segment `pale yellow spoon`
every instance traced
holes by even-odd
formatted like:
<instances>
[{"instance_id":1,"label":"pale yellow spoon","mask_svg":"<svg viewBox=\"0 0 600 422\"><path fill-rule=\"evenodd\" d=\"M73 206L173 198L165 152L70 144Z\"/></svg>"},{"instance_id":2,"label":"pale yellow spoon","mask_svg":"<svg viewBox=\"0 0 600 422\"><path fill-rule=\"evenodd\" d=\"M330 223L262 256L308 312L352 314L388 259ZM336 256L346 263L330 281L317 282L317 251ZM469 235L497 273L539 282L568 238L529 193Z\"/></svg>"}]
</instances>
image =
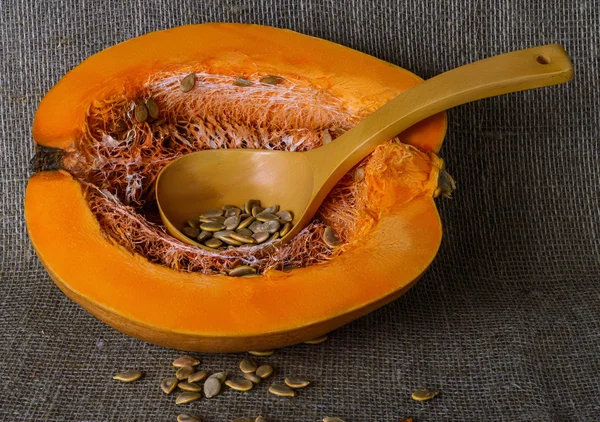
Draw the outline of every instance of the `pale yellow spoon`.
<instances>
[{"instance_id":1,"label":"pale yellow spoon","mask_svg":"<svg viewBox=\"0 0 600 422\"><path fill-rule=\"evenodd\" d=\"M483 98L529 89L563 83L573 78L573 71L570 59L560 45L547 45L505 54L475 62L438 75L404 92L364 119L353 128L327 145L305 152L292 152L242 149L208 150L185 155L166 166L157 177L156 196L161 216L166 227L173 236L189 244L200 245L180 232L186 221L209 209L219 208L226 204L243 205L248 199L259 199L265 206L279 204L282 209L291 210L294 216L293 227L280 241L288 241L307 225L326 196L340 178L382 143L418 122L446 109Z\"/></svg>"}]
</instances>

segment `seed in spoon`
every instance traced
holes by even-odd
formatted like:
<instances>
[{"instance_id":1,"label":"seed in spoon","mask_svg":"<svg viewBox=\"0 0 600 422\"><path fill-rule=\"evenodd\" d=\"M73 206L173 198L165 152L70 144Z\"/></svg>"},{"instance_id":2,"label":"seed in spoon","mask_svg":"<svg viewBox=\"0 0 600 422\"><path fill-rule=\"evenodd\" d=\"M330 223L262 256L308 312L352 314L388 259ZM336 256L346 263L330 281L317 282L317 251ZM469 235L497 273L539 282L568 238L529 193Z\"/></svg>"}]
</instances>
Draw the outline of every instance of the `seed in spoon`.
<instances>
[{"instance_id":1,"label":"seed in spoon","mask_svg":"<svg viewBox=\"0 0 600 422\"><path fill-rule=\"evenodd\" d=\"M196 392L186 392L179 394L177 398L176 399L176 404L185 404L197 400L201 398L201 394Z\"/></svg>"},{"instance_id":2,"label":"seed in spoon","mask_svg":"<svg viewBox=\"0 0 600 422\"><path fill-rule=\"evenodd\" d=\"M274 384L269 387L268 391L272 394L279 396L292 397L296 395L295 391L291 388L286 385L280 384Z\"/></svg>"},{"instance_id":3,"label":"seed in spoon","mask_svg":"<svg viewBox=\"0 0 600 422\"><path fill-rule=\"evenodd\" d=\"M226 379L225 384L231 388L238 391L248 391L252 389L254 385L251 381L244 379L240 380L227 380Z\"/></svg>"},{"instance_id":4,"label":"seed in spoon","mask_svg":"<svg viewBox=\"0 0 600 422\"><path fill-rule=\"evenodd\" d=\"M240 363L239 368L240 366L240 370L244 373L252 373L256 371L257 369L257 365L252 360L248 359L243 359Z\"/></svg>"},{"instance_id":5,"label":"seed in spoon","mask_svg":"<svg viewBox=\"0 0 600 422\"><path fill-rule=\"evenodd\" d=\"M251 216L246 217L242 220L241 221L238 226L238 229L243 229L247 227L252 223L255 221L255 217L250 215Z\"/></svg>"},{"instance_id":6,"label":"seed in spoon","mask_svg":"<svg viewBox=\"0 0 600 422\"><path fill-rule=\"evenodd\" d=\"M273 206L265 208L264 212L275 214L276 213L279 211L280 207L279 205L273 205Z\"/></svg>"},{"instance_id":7,"label":"seed in spoon","mask_svg":"<svg viewBox=\"0 0 600 422\"><path fill-rule=\"evenodd\" d=\"M239 233L235 232L230 235L231 238L243 243L250 244L256 243L256 241L253 237Z\"/></svg>"},{"instance_id":8,"label":"seed in spoon","mask_svg":"<svg viewBox=\"0 0 600 422\"><path fill-rule=\"evenodd\" d=\"M187 366L192 366L190 367L196 366L200 364L199 360L191 356L186 355L176 358L172 363L173 366L179 368Z\"/></svg>"},{"instance_id":9,"label":"seed in spoon","mask_svg":"<svg viewBox=\"0 0 600 422\"><path fill-rule=\"evenodd\" d=\"M178 388L185 391L196 392L200 392L203 388L199 385L194 383L188 382L180 382L182 383L178 383Z\"/></svg>"},{"instance_id":10,"label":"seed in spoon","mask_svg":"<svg viewBox=\"0 0 600 422\"><path fill-rule=\"evenodd\" d=\"M190 227L193 227L198 228L200 224L200 220L198 217L188 220L187 222Z\"/></svg>"},{"instance_id":11,"label":"seed in spoon","mask_svg":"<svg viewBox=\"0 0 600 422\"><path fill-rule=\"evenodd\" d=\"M241 246L243 243L229 236L222 236L220 239L220 240L229 245L234 246Z\"/></svg>"},{"instance_id":12,"label":"seed in spoon","mask_svg":"<svg viewBox=\"0 0 600 422\"><path fill-rule=\"evenodd\" d=\"M325 342L328 338L327 334L322 336L311 340L304 341L305 344L309 344L314 345L319 344Z\"/></svg>"},{"instance_id":13,"label":"seed in spoon","mask_svg":"<svg viewBox=\"0 0 600 422\"><path fill-rule=\"evenodd\" d=\"M200 233L200 229L196 227L184 227L182 230L183 233L187 236L191 238L196 238L198 237Z\"/></svg>"},{"instance_id":14,"label":"seed in spoon","mask_svg":"<svg viewBox=\"0 0 600 422\"><path fill-rule=\"evenodd\" d=\"M203 231L199 232L201 233L197 236L196 241L200 243L201 243L211 238L212 235L211 232Z\"/></svg>"},{"instance_id":15,"label":"seed in spoon","mask_svg":"<svg viewBox=\"0 0 600 422\"><path fill-rule=\"evenodd\" d=\"M426 401L431 399L438 395L438 392L433 392L427 389L417 389L417 390L413 392L411 396L414 400L419 401Z\"/></svg>"},{"instance_id":16,"label":"seed in spoon","mask_svg":"<svg viewBox=\"0 0 600 422\"><path fill-rule=\"evenodd\" d=\"M205 381L204 386L204 393L207 398L211 398L217 395L218 395L221 390L221 382L219 379L215 378L210 378L210 377Z\"/></svg>"},{"instance_id":17,"label":"seed in spoon","mask_svg":"<svg viewBox=\"0 0 600 422\"><path fill-rule=\"evenodd\" d=\"M252 215L252 211L255 206L260 206L260 201L255 199L249 199L244 206L244 210L246 214Z\"/></svg>"},{"instance_id":18,"label":"seed in spoon","mask_svg":"<svg viewBox=\"0 0 600 422\"><path fill-rule=\"evenodd\" d=\"M207 218L211 218L223 216L224 212L222 209L213 209L202 213L200 216L201 217Z\"/></svg>"},{"instance_id":19,"label":"seed in spoon","mask_svg":"<svg viewBox=\"0 0 600 422\"><path fill-rule=\"evenodd\" d=\"M273 369L272 366L268 365L260 365L256 370L256 375L263 379L267 378L268 377L273 373Z\"/></svg>"},{"instance_id":20,"label":"seed in spoon","mask_svg":"<svg viewBox=\"0 0 600 422\"><path fill-rule=\"evenodd\" d=\"M191 91L194 87L196 82L196 74L193 72L187 75L182 79L181 84L181 88L183 92L187 92Z\"/></svg>"},{"instance_id":21,"label":"seed in spoon","mask_svg":"<svg viewBox=\"0 0 600 422\"><path fill-rule=\"evenodd\" d=\"M274 220L278 220L278 216L274 213L268 212L266 210L264 211L256 214L255 216L258 221L262 221L264 222Z\"/></svg>"},{"instance_id":22,"label":"seed in spoon","mask_svg":"<svg viewBox=\"0 0 600 422\"><path fill-rule=\"evenodd\" d=\"M113 376L113 379L128 383L131 382L135 381L139 379L143 376L143 372L142 372L138 370L129 370L122 372Z\"/></svg>"},{"instance_id":23,"label":"seed in spoon","mask_svg":"<svg viewBox=\"0 0 600 422\"><path fill-rule=\"evenodd\" d=\"M169 394L174 391L177 385L179 380L175 377L171 377L164 379L161 383L161 388L164 393L168 395Z\"/></svg>"},{"instance_id":24,"label":"seed in spoon","mask_svg":"<svg viewBox=\"0 0 600 422\"><path fill-rule=\"evenodd\" d=\"M184 366L179 368L176 372L176 376L178 380L183 380L187 379L190 375L194 373L194 371L193 367L189 366Z\"/></svg>"},{"instance_id":25,"label":"seed in spoon","mask_svg":"<svg viewBox=\"0 0 600 422\"><path fill-rule=\"evenodd\" d=\"M227 218L226 219L223 224L225 225L225 229L228 230L235 230L239 225L240 221L240 217L238 216L231 216Z\"/></svg>"},{"instance_id":26,"label":"seed in spoon","mask_svg":"<svg viewBox=\"0 0 600 422\"><path fill-rule=\"evenodd\" d=\"M215 248L214 249L221 247L223 243L220 239L214 238L210 238L204 242L205 245L211 248Z\"/></svg>"},{"instance_id":27,"label":"seed in spoon","mask_svg":"<svg viewBox=\"0 0 600 422\"><path fill-rule=\"evenodd\" d=\"M208 376L208 372L204 370L202 370L190 375L187 380L190 383L195 383L203 380Z\"/></svg>"},{"instance_id":28,"label":"seed in spoon","mask_svg":"<svg viewBox=\"0 0 600 422\"><path fill-rule=\"evenodd\" d=\"M289 223L285 223L279 232L281 237L283 237L290 231L291 227L291 223L287 222Z\"/></svg>"},{"instance_id":29,"label":"seed in spoon","mask_svg":"<svg viewBox=\"0 0 600 422\"><path fill-rule=\"evenodd\" d=\"M276 215L280 221L285 222L291 222L293 219L292 213L286 210L281 210L276 213Z\"/></svg>"},{"instance_id":30,"label":"seed in spoon","mask_svg":"<svg viewBox=\"0 0 600 422\"><path fill-rule=\"evenodd\" d=\"M289 377L284 380L285 384L291 388L295 389L299 389L304 388L310 384L310 382L296 377Z\"/></svg>"},{"instance_id":31,"label":"seed in spoon","mask_svg":"<svg viewBox=\"0 0 600 422\"><path fill-rule=\"evenodd\" d=\"M200 229L211 232L216 232L225 229L225 225L221 223L217 222L206 222L208 223L203 223L200 225Z\"/></svg>"},{"instance_id":32,"label":"seed in spoon","mask_svg":"<svg viewBox=\"0 0 600 422\"><path fill-rule=\"evenodd\" d=\"M270 234L266 232L258 232L252 235L252 237L257 241L255 242L259 244L265 242L270 236Z\"/></svg>"},{"instance_id":33,"label":"seed in spoon","mask_svg":"<svg viewBox=\"0 0 600 422\"><path fill-rule=\"evenodd\" d=\"M179 414L177 418L177 422L200 422L202 421L198 418L197 417L186 414Z\"/></svg>"}]
</instances>

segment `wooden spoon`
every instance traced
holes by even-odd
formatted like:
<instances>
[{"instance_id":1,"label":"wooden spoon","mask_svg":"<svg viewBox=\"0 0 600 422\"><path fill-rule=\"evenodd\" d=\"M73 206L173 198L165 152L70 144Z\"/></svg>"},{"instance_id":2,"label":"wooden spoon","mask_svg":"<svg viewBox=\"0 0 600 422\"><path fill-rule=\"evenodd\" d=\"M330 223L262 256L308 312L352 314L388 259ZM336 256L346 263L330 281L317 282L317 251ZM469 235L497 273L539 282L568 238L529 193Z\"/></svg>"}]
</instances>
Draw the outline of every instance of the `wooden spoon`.
<instances>
[{"instance_id":1,"label":"wooden spoon","mask_svg":"<svg viewBox=\"0 0 600 422\"><path fill-rule=\"evenodd\" d=\"M529 89L563 83L573 78L573 69L569 58L561 45L547 45L504 54L465 65L434 77L404 92L361 121L353 128L327 145L305 152L238 149L207 150L189 154L175 160L164 168L157 178L156 197L162 219L169 232L176 238L193 245L200 245L180 232L188 219L198 216L202 212L228 204L243 205L248 199L259 199L264 206L279 204L282 209L291 210L294 216L293 227L280 241L288 241L307 225L328 193L343 175L381 144L416 123L446 109L483 98Z\"/></svg>"}]
</instances>

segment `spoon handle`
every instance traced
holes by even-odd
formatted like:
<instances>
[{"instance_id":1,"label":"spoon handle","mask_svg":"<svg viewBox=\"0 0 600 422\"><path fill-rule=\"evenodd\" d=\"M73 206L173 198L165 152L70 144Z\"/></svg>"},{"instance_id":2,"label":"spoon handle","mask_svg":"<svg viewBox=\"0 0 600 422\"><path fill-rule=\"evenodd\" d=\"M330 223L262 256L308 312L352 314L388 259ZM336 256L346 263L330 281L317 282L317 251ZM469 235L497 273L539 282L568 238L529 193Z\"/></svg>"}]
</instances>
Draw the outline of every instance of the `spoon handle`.
<instances>
[{"instance_id":1,"label":"spoon handle","mask_svg":"<svg viewBox=\"0 0 600 422\"><path fill-rule=\"evenodd\" d=\"M396 97L361 121L353 128L329 144L306 153L315 168L315 186L323 186L315 196L324 190L326 194L342 176L370 153L379 145L416 123L446 109L480 99L523 90L563 83L573 78L572 64L564 49L559 45L546 45L538 47L516 51L489 58L465 65L441 74L415 86Z\"/></svg>"}]
</instances>

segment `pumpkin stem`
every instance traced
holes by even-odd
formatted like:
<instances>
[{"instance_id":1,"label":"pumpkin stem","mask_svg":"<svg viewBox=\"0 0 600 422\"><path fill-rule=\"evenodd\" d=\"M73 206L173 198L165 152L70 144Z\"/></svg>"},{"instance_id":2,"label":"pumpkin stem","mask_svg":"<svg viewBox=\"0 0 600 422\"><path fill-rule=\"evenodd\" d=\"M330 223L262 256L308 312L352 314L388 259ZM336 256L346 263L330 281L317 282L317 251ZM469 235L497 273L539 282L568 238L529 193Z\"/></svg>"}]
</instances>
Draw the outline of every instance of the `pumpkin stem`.
<instances>
[{"instance_id":1,"label":"pumpkin stem","mask_svg":"<svg viewBox=\"0 0 600 422\"><path fill-rule=\"evenodd\" d=\"M63 159L65 155L65 151L59 148L49 147L36 144L35 147L35 153L30 162L30 168L35 173L45 171L59 170L63 168Z\"/></svg>"},{"instance_id":2,"label":"pumpkin stem","mask_svg":"<svg viewBox=\"0 0 600 422\"><path fill-rule=\"evenodd\" d=\"M438 186L435 192L435 197L441 195L445 198L451 199L453 191L456 189L456 183L452 176L443 168L439 171L438 182Z\"/></svg>"}]
</instances>

